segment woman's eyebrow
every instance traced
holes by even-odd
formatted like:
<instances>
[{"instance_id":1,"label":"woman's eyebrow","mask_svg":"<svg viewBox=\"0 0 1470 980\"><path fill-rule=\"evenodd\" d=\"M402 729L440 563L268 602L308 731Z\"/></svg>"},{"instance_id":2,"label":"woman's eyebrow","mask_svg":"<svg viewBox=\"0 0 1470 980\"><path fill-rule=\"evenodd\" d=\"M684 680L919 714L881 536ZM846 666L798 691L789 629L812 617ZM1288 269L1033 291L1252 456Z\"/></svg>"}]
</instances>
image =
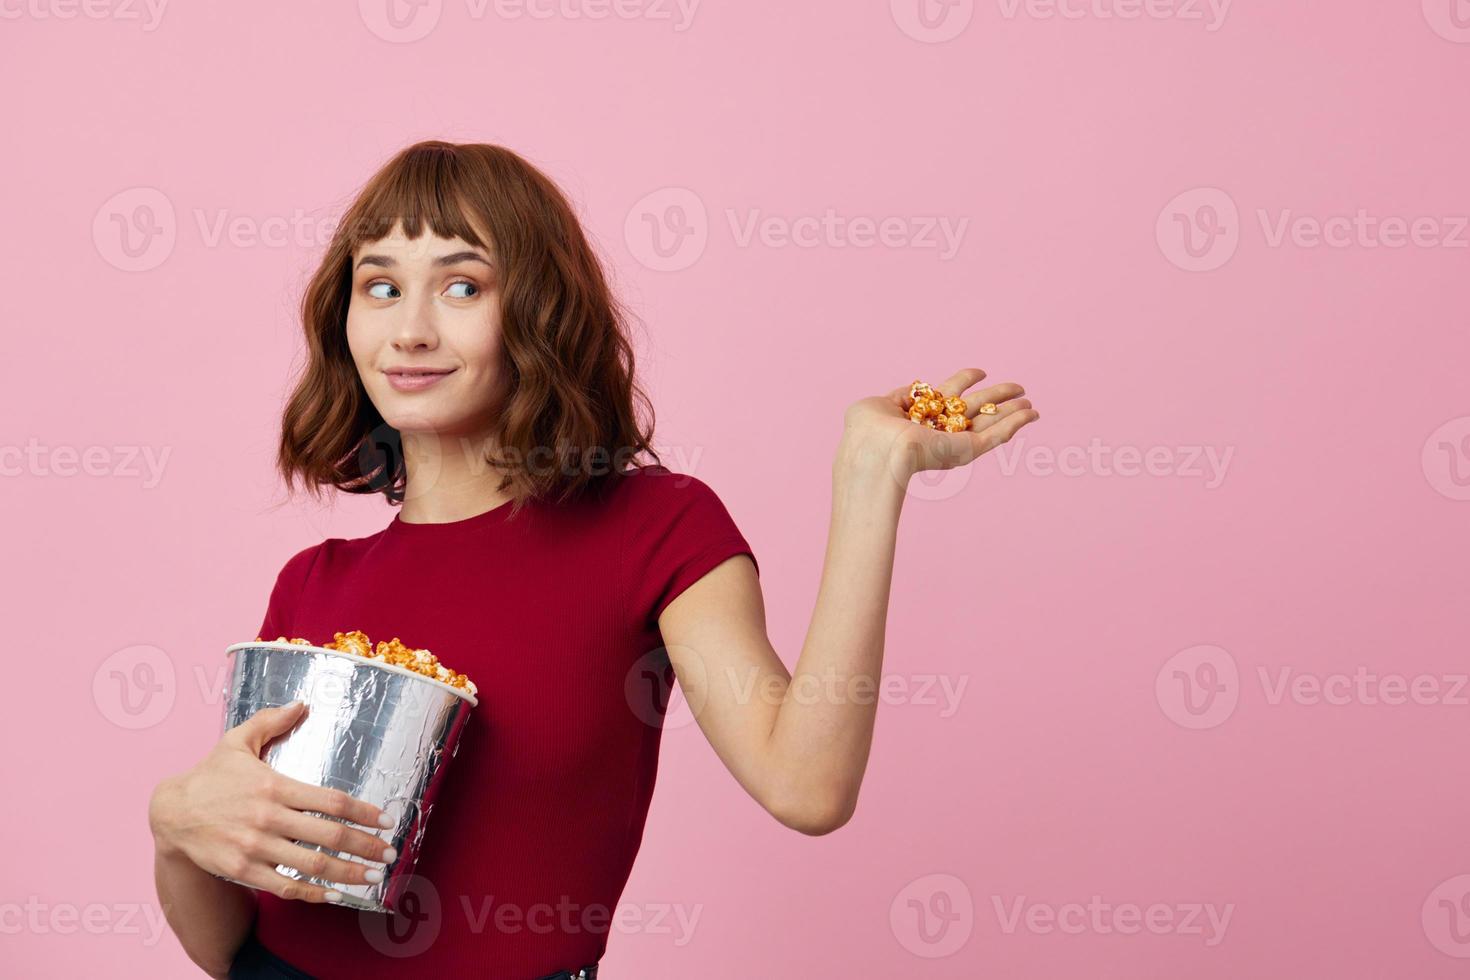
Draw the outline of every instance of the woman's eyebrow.
<instances>
[{"instance_id":1,"label":"woman's eyebrow","mask_svg":"<svg viewBox=\"0 0 1470 980\"><path fill-rule=\"evenodd\" d=\"M438 257L434 260L433 265L442 267L455 264L464 261L477 261L493 267L493 263L477 251L461 251ZM362 257L357 264L357 269L367 265L374 265L386 267L393 267L397 265L397 261L389 255L371 254Z\"/></svg>"}]
</instances>

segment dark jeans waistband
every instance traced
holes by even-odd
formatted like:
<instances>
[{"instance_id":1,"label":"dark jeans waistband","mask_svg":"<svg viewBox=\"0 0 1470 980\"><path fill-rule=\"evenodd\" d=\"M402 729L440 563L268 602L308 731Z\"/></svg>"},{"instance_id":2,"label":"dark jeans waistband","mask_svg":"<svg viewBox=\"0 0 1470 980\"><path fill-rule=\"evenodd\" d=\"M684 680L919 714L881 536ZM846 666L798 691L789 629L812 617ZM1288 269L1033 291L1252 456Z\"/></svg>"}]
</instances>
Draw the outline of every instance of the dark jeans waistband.
<instances>
[{"instance_id":1,"label":"dark jeans waistband","mask_svg":"<svg viewBox=\"0 0 1470 980\"><path fill-rule=\"evenodd\" d=\"M295 967L266 948L252 933L234 957L228 975L229 980L317 980L312 975ZM535 980L596 980L598 969L595 963L574 971L562 971L540 977Z\"/></svg>"}]
</instances>

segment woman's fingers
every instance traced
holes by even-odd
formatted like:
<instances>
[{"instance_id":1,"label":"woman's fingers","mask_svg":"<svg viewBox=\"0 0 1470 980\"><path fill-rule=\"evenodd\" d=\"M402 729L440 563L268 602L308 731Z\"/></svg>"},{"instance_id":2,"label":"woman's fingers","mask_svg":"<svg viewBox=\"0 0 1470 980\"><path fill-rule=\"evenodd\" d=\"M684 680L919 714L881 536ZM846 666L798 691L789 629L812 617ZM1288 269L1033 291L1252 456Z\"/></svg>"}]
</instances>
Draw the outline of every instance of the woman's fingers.
<instances>
[{"instance_id":1,"label":"woman's fingers","mask_svg":"<svg viewBox=\"0 0 1470 980\"><path fill-rule=\"evenodd\" d=\"M259 856L273 865L284 865L295 869L312 878L336 883L356 885L374 883L382 880L384 870L369 865L344 860L320 851L279 838L273 838L263 846Z\"/></svg>"},{"instance_id":2,"label":"woman's fingers","mask_svg":"<svg viewBox=\"0 0 1470 980\"><path fill-rule=\"evenodd\" d=\"M329 903L328 894L331 889L285 876L276 871L274 863L252 862L249 867L239 875L229 876L252 887L267 891L285 900L296 900L317 903Z\"/></svg>"},{"instance_id":3,"label":"woman's fingers","mask_svg":"<svg viewBox=\"0 0 1470 980\"><path fill-rule=\"evenodd\" d=\"M380 808L351 796L341 790L315 786L289 777L280 777L275 800L297 810L318 812L367 827L390 828L395 824Z\"/></svg>"},{"instance_id":4,"label":"woman's fingers","mask_svg":"<svg viewBox=\"0 0 1470 980\"><path fill-rule=\"evenodd\" d=\"M952 375L940 384L935 386L936 390L947 397L958 394L982 380L986 376L986 372L978 368L966 368ZM909 394L912 382L891 390L886 397L896 402L900 408L906 411L912 402Z\"/></svg>"},{"instance_id":5,"label":"woman's fingers","mask_svg":"<svg viewBox=\"0 0 1470 980\"><path fill-rule=\"evenodd\" d=\"M1022 397L1004 401L997 404L997 412L993 415L972 414L972 431L981 431L992 426L1006 417L1018 411L1032 408L1032 402L1027 398Z\"/></svg>"},{"instance_id":6,"label":"woman's fingers","mask_svg":"<svg viewBox=\"0 0 1470 980\"><path fill-rule=\"evenodd\" d=\"M270 830L291 839L322 846L334 851L349 853L371 861L389 863L397 858L396 850L381 839L351 825L286 808L282 808L272 822Z\"/></svg>"},{"instance_id":7,"label":"woman's fingers","mask_svg":"<svg viewBox=\"0 0 1470 980\"><path fill-rule=\"evenodd\" d=\"M987 387L971 394L962 396L966 403L966 415L977 422L989 416L979 416L980 406L988 402L996 405L998 409L1003 408L1004 404L1023 395L1024 391L1021 385L1013 383L1003 383Z\"/></svg>"},{"instance_id":8,"label":"woman's fingers","mask_svg":"<svg viewBox=\"0 0 1470 980\"><path fill-rule=\"evenodd\" d=\"M298 700L287 705L260 709L227 733L226 737L232 737L258 757L267 742L289 731L305 713L305 704Z\"/></svg>"},{"instance_id":9,"label":"woman's fingers","mask_svg":"<svg viewBox=\"0 0 1470 980\"><path fill-rule=\"evenodd\" d=\"M1010 440L1019 429L1039 418L1039 413L1034 409L1017 407L991 418L991 424L971 430L965 434L970 438L975 458Z\"/></svg>"},{"instance_id":10,"label":"woman's fingers","mask_svg":"<svg viewBox=\"0 0 1470 980\"><path fill-rule=\"evenodd\" d=\"M978 368L964 368L952 375L936 387L946 396L960 395L969 388L978 383L986 377L986 372Z\"/></svg>"}]
</instances>

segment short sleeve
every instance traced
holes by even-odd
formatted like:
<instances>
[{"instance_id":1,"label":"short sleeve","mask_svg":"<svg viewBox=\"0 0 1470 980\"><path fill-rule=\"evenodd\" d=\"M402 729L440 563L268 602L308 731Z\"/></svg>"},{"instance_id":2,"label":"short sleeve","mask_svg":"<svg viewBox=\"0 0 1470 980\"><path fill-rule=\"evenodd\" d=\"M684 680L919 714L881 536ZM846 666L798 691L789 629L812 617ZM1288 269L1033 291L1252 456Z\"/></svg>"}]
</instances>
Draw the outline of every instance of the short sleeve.
<instances>
[{"instance_id":1,"label":"short sleeve","mask_svg":"<svg viewBox=\"0 0 1470 980\"><path fill-rule=\"evenodd\" d=\"M280 636L290 637L294 628L296 603L321 546L314 545L297 553L290 558L279 572L270 596L264 618L256 635L266 641L271 641Z\"/></svg>"},{"instance_id":2,"label":"short sleeve","mask_svg":"<svg viewBox=\"0 0 1470 980\"><path fill-rule=\"evenodd\" d=\"M664 467L650 466L628 478L629 501L621 566L626 596L632 610L649 629L656 629L659 616L673 599L723 561L738 554L748 554L759 576L759 567L752 549L720 498L706 483L690 475L673 473Z\"/></svg>"}]
</instances>

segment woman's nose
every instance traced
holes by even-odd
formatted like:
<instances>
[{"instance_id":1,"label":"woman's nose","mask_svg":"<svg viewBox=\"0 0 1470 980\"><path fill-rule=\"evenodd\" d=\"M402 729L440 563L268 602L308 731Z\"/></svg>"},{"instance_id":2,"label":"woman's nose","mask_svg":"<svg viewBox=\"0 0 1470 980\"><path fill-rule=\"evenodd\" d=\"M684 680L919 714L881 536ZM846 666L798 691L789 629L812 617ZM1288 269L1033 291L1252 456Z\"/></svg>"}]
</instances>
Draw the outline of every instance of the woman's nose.
<instances>
[{"instance_id":1,"label":"woman's nose","mask_svg":"<svg viewBox=\"0 0 1470 980\"><path fill-rule=\"evenodd\" d=\"M431 298L422 298L405 304L400 308L403 315L396 327L392 340L394 347L401 350L412 349L431 349L437 345L437 326L435 322Z\"/></svg>"}]
</instances>

